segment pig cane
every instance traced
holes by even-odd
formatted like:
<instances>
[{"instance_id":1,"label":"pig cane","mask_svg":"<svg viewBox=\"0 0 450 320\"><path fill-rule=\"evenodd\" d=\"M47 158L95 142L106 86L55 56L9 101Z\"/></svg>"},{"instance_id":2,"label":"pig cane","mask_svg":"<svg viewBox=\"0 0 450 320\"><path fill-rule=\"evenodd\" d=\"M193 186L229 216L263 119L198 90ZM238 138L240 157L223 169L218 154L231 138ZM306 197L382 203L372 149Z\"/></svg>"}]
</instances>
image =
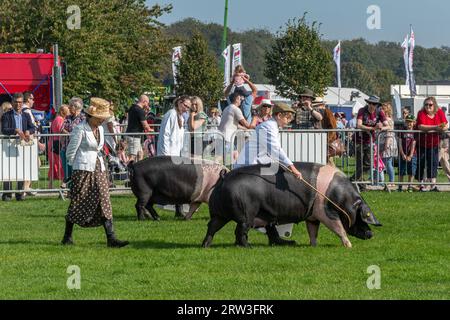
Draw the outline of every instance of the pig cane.
<instances>
[{"instance_id":1,"label":"pig cane","mask_svg":"<svg viewBox=\"0 0 450 320\"><path fill-rule=\"evenodd\" d=\"M302 177L303 178L298 178L309 187L315 191L320 195L323 197L333 205L346 216L349 222L349 229L351 226L351 219L350 217L341 207L331 200L331 199L321 192L319 190L309 183ZM289 172L294 175L293 171L286 166L280 163L279 164L284 170Z\"/></svg>"}]
</instances>

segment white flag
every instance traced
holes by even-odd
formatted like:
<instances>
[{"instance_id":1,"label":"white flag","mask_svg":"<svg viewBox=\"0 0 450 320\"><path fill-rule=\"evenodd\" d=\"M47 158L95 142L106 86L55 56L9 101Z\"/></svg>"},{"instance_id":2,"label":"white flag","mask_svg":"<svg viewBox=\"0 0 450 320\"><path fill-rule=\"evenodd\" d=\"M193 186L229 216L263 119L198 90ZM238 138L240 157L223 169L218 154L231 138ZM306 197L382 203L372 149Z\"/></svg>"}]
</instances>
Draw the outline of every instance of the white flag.
<instances>
[{"instance_id":1,"label":"white flag","mask_svg":"<svg viewBox=\"0 0 450 320\"><path fill-rule=\"evenodd\" d=\"M397 90L395 89L393 89L394 93L394 100L395 104L396 116L397 119L401 119L402 118L401 107L401 101L400 96Z\"/></svg>"},{"instance_id":2,"label":"white flag","mask_svg":"<svg viewBox=\"0 0 450 320\"><path fill-rule=\"evenodd\" d=\"M173 72L174 82L175 86L177 83L178 67L181 57L181 46L178 46L173 48L172 61L172 66Z\"/></svg>"},{"instance_id":3,"label":"white flag","mask_svg":"<svg viewBox=\"0 0 450 320\"><path fill-rule=\"evenodd\" d=\"M340 64L340 59L341 51L340 40L333 51L333 58L337 68L337 78L338 88L341 88L341 83Z\"/></svg>"},{"instance_id":4,"label":"white flag","mask_svg":"<svg viewBox=\"0 0 450 320\"><path fill-rule=\"evenodd\" d=\"M408 58L409 50L409 45L408 36L407 34L401 46L403 50L404 65L405 65L406 78L405 85L409 87L409 56Z\"/></svg>"},{"instance_id":5,"label":"white flag","mask_svg":"<svg viewBox=\"0 0 450 320\"><path fill-rule=\"evenodd\" d=\"M234 73L234 71L236 66L241 65L242 65L242 56L241 43L236 43L238 44L233 44L233 50L232 69Z\"/></svg>"},{"instance_id":6,"label":"white flag","mask_svg":"<svg viewBox=\"0 0 450 320\"><path fill-rule=\"evenodd\" d=\"M230 83L230 73L231 53L231 47L229 44L222 53L222 57L224 58L224 87L227 87Z\"/></svg>"},{"instance_id":7,"label":"white flag","mask_svg":"<svg viewBox=\"0 0 450 320\"><path fill-rule=\"evenodd\" d=\"M409 42L409 59L408 57L409 64L408 62L409 68L409 83L411 96L415 96L416 94L416 87L414 75L413 66L414 51L415 45L415 38L413 30L411 25L411 30Z\"/></svg>"}]
</instances>

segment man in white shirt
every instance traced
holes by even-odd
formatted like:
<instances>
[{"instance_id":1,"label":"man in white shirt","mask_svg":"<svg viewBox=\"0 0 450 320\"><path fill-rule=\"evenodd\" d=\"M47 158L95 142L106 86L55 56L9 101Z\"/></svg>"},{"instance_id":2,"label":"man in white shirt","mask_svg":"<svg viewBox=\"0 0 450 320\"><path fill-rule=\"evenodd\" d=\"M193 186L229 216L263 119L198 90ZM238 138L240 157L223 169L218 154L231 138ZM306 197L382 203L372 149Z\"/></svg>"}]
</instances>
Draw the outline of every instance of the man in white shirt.
<instances>
[{"instance_id":1,"label":"man in white shirt","mask_svg":"<svg viewBox=\"0 0 450 320\"><path fill-rule=\"evenodd\" d=\"M284 127L292 121L295 113L295 111L285 103L277 103L273 108L273 117L257 126L255 131L243 147L234 167L248 166L254 164L267 164L275 162L278 162L290 169L294 175L300 178L302 177L301 173L296 169L292 162L287 156L285 152L281 147L279 132L279 127Z\"/></svg>"},{"instance_id":2,"label":"man in white shirt","mask_svg":"<svg viewBox=\"0 0 450 320\"><path fill-rule=\"evenodd\" d=\"M240 107L242 102L246 98L239 92L235 92L230 95L231 104L224 109L222 113L221 121L218 129L224 136L225 144L225 148L227 155L231 150L231 139L233 135L238 129L239 125L247 129L252 129L254 128L245 118Z\"/></svg>"}]
</instances>

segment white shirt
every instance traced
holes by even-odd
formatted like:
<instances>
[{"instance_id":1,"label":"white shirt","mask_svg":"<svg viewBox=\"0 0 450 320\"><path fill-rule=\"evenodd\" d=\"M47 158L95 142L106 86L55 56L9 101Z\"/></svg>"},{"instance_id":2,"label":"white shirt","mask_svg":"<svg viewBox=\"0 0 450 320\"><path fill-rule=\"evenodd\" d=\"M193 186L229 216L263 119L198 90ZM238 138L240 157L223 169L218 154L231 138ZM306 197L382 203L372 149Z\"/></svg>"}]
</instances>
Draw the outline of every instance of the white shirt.
<instances>
[{"instance_id":1,"label":"white shirt","mask_svg":"<svg viewBox=\"0 0 450 320\"><path fill-rule=\"evenodd\" d=\"M218 130L224 134L225 140L226 142L230 142L232 137L233 133L237 131L239 123L242 119L245 119L242 112L238 107L233 104L231 104L224 109L221 117L221 121Z\"/></svg>"},{"instance_id":2,"label":"white shirt","mask_svg":"<svg viewBox=\"0 0 450 320\"><path fill-rule=\"evenodd\" d=\"M271 118L257 126L255 130L240 152L234 168L256 164L267 164L277 161L286 166L290 166L294 164L292 162L287 156L285 152L281 147L279 131L278 125L275 119Z\"/></svg>"},{"instance_id":3,"label":"white shirt","mask_svg":"<svg viewBox=\"0 0 450 320\"><path fill-rule=\"evenodd\" d=\"M22 111L29 114L31 118L33 124L36 128L37 130L37 123L35 118L30 107L29 107L27 103L26 105L25 102L22 107Z\"/></svg>"},{"instance_id":4,"label":"white shirt","mask_svg":"<svg viewBox=\"0 0 450 320\"><path fill-rule=\"evenodd\" d=\"M175 109L171 109L165 114L161 124L159 136L158 138L157 153L158 156L162 155L173 156L180 156L183 147L184 127L184 120L181 116L182 124L181 128L179 127L178 120L178 115Z\"/></svg>"},{"instance_id":5,"label":"white shirt","mask_svg":"<svg viewBox=\"0 0 450 320\"><path fill-rule=\"evenodd\" d=\"M107 119L103 122L102 126L104 130L104 133L108 134L112 134L109 132L108 125L110 123L114 124L113 125L113 129L114 133L120 133L116 131L116 123L115 118L116 117L112 116L111 117ZM109 135L105 135L105 141L109 147L113 149L114 152L116 148L116 143L114 139L115 137L116 136Z\"/></svg>"}]
</instances>

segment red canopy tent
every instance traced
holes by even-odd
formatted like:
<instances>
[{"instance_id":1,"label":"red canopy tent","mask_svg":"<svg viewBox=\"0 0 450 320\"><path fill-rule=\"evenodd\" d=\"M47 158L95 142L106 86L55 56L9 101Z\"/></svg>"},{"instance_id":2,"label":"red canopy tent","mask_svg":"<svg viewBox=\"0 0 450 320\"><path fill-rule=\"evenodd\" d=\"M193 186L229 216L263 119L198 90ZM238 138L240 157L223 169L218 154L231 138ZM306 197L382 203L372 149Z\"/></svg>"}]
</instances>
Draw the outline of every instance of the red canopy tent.
<instances>
[{"instance_id":1,"label":"red canopy tent","mask_svg":"<svg viewBox=\"0 0 450 320\"><path fill-rule=\"evenodd\" d=\"M52 86L53 54L13 54L0 54L0 95L6 95L10 97L13 93L20 92L29 91L33 92L35 98L34 109L41 111L48 111L52 103Z\"/></svg>"}]
</instances>

